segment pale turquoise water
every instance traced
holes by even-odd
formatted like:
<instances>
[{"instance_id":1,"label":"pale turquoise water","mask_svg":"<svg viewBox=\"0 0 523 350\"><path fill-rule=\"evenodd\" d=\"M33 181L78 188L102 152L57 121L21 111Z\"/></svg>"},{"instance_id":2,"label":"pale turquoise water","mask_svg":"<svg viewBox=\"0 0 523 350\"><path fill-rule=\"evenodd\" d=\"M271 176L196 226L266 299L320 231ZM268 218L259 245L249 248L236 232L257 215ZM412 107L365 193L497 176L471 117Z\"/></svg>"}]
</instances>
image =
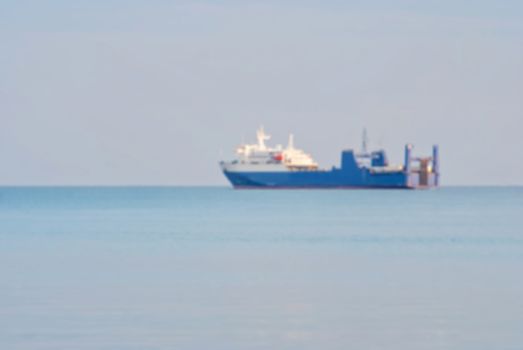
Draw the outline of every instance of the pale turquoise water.
<instances>
[{"instance_id":1,"label":"pale turquoise water","mask_svg":"<svg viewBox=\"0 0 523 350\"><path fill-rule=\"evenodd\" d=\"M236 191L225 188L0 188L0 349L475 349L523 349L523 188L446 188L432 191Z\"/></svg>"}]
</instances>

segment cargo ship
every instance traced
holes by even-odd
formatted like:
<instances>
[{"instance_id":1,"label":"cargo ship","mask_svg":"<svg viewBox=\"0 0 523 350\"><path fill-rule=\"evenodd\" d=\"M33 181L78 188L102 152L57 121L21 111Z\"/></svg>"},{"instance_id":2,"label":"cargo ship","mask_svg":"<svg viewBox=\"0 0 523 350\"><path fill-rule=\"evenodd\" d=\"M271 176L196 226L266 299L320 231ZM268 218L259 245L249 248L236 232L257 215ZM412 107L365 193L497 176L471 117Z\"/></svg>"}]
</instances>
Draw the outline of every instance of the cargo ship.
<instances>
[{"instance_id":1,"label":"cargo ship","mask_svg":"<svg viewBox=\"0 0 523 350\"><path fill-rule=\"evenodd\" d=\"M431 188L439 186L439 163L438 146L434 144L431 156L417 157L413 156L413 144L406 144L404 151L404 165L390 165L384 150L367 151L367 141L365 131L360 153L350 149L341 151L341 166L328 169L321 169L311 155L294 146L293 134L289 135L288 145L284 148L280 145L269 147L265 144L270 138L261 127L257 132L257 144L242 144L236 150L237 158L231 161L221 161L220 166L224 174L234 188L240 189L317 188L332 188L355 189L361 188L376 189L408 189Z\"/></svg>"}]
</instances>

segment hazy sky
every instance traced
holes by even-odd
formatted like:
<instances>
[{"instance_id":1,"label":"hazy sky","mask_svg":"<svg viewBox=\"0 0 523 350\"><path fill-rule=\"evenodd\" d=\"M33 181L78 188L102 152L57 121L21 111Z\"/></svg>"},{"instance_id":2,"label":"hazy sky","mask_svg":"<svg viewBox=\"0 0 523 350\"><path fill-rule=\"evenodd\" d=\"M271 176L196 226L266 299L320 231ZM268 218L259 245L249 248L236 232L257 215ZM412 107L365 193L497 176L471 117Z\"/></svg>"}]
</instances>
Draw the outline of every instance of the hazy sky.
<instances>
[{"instance_id":1,"label":"hazy sky","mask_svg":"<svg viewBox=\"0 0 523 350\"><path fill-rule=\"evenodd\" d=\"M90 184L226 185L217 163L222 158L233 158L233 149L242 139L255 141L255 129L262 123L277 143L285 143L289 132L295 133L295 144L311 153L325 168L339 163L340 149L359 147L362 128L367 127L372 147L385 147L393 161L401 162L404 142L414 142L417 152L428 153L433 143L440 143L443 184L523 184L523 1L482 0L374 1L150 1L108 0L42 1L2 0L0 4L0 185Z\"/></svg>"}]
</instances>

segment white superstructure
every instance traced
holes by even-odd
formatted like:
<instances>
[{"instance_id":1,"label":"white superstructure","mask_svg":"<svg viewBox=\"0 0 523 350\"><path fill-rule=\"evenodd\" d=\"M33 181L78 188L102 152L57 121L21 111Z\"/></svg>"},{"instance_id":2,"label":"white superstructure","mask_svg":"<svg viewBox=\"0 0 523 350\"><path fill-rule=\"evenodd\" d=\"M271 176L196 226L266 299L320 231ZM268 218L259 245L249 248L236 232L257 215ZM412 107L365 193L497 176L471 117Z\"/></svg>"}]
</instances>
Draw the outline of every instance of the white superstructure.
<instances>
[{"instance_id":1,"label":"white superstructure","mask_svg":"<svg viewBox=\"0 0 523 350\"><path fill-rule=\"evenodd\" d=\"M237 159L229 162L221 162L222 169L229 172L272 172L279 171L283 172L300 170L301 171L313 171L318 169L318 165L309 154L300 149L294 148L293 134L289 135L289 140L286 149L279 145L274 148L268 147L264 142L270 139L270 135L267 135L261 126L257 132L258 144L242 144L236 149Z\"/></svg>"}]
</instances>

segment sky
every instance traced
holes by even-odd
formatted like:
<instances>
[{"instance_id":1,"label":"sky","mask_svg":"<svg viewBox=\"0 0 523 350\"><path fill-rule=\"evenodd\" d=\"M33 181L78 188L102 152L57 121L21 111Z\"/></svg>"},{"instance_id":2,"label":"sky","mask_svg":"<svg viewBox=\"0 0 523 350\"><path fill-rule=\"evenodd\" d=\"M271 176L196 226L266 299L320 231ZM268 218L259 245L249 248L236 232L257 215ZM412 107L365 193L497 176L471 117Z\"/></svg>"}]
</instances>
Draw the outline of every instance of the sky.
<instances>
[{"instance_id":1,"label":"sky","mask_svg":"<svg viewBox=\"0 0 523 350\"><path fill-rule=\"evenodd\" d=\"M340 150L360 147L363 127L367 129L371 148L385 148L391 161L401 164L405 142L414 143L416 154L429 154L432 144L440 144L442 181L443 185L523 185L523 2L514 0L341 1L225 1L104 0L48 1L1 0L0 11L0 185L227 185L217 162L234 157L234 149L242 140L255 142L255 130L262 124L275 143L286 143L288 133L294 133L296 146L309 152L325 168L339 164Z\"/></svg>"}]
</instances>

